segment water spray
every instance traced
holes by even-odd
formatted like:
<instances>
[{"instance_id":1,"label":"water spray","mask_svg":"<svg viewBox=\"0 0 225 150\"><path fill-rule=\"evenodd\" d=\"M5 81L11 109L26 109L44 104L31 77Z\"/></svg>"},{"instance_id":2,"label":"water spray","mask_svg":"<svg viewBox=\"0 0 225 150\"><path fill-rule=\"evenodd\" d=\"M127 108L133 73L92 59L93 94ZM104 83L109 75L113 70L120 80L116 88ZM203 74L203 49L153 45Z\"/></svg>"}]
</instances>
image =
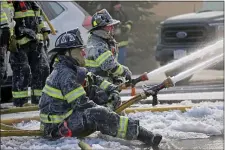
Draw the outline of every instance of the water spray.
<instances>
[{"instance_id":1,"label":"water spray","mask_svg":"<svg viewBox=\"0 0 225 150\"><path fill-rule=\"evenodd\" d=\"M167 71L171 70L186 64L191 62L192 61L205 56L208 54L219 53L223 53L223 39L218 41L212 45L205 47L204 48L193 53L180 59L173 62L164 66L154 70L148 73L146 72L138 77L139 78L134 79L133 78L131 82L126 82L118 86L119 91L123 90L121 89L125 89L130 86L131 86L131 96L135 96L136 95L135 86L138 83L142 81L145 81L151 79L151 77L156 76ZM188 77L187 75L186 77ZM184 77L183 79L185 79Z\"/></svg>"},{"instance_id":2,"label":"water spray","mask_svg":"<svg viewBox=\"0 0 225 150\"><path fill-rule=\"evenodd\" d=\"M182 80L187 77L194 74L195 72L199 71L216 64L217 63L223 60L223 53L219 55L197 65L177 75L170 78L171 77L169 77L160 84L153 86L145 86L143 90L145 91L135 96L131 99L122 104L118 109L118 111L124 110L124 109L137 102L150 96L154 97L153 98L152 105L154 106L158 104L158 102L157 95L159 91L165 88L173 87L178 81Z\"/></svg>"},{"instance_id":3,"label":"water spray","mask_svg":"<svg viewBox=\"0 0 225 150\"><path fill-rule=\"evenodd\" d=\"M198 71L202 70L206 68L216 64L223 60L223 55L224 57L223 53L219 55L210 59L195 66L185 71L180 73L177 75L172 77L171 79L173 83L174 84L181 80L182 80Z\"/></svg>"},{"instance_id":4,"label":"water spray","mask_svg":"<svg viewBox=\"0 0 225 150\"><path fill-rule=\"evenodd\" d=\"M151 79L151 77L157 76L158 74L163 73L176 68L184 65L192 61L205 56L208 54L215 53L223 53L223 39L209 46L203 48L186 56L171 63L161 67L152 71L147 74L148 78Z\"/></svg>"}]
</instances>

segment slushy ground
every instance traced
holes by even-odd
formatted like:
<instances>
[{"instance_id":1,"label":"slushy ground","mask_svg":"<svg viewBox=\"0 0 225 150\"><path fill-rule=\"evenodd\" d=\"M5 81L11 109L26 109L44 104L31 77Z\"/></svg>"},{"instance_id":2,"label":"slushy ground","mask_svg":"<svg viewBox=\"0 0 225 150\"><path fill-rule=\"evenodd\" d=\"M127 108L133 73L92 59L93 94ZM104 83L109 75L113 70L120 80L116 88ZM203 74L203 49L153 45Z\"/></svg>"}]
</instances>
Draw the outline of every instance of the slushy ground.
<instances>
[{"instance_id":1,"label":"slushy ground","mask_svg":"<svg viewBox=\"0 0 225 150\"><path fill-rule=\"evenodd\" d=\"M140 120L140 124L149 130L155 133L159 133L163 135L163 139L160 145L161 150L162 149L223 149L223 137L224 133L223 120L223 108L224 110L223 102L204 102L199 104L192 108L183 113L179 111L157 112L141 112L128 114L129 117ZM62 138L58 140L54 141L49 141L45 139L38 137L1 137L1 149L55 149L59 150L68 149L80 149L78 146L79 139L75 138ZM127 141L103 135L97 132L84 139L87 143L91 145L93 149L139 149L148 148L140 142L136 141ZM40 123L36 121L32 121L27 123L21 123L14 125L19 128L24 129L39 129ZM1 116L2 119L11 118L18 116L20 117L28 115L28 113L4 115ZM29 116L33 115L38 114L38 112L29 112Z\"/></svg>"}]
</instances>

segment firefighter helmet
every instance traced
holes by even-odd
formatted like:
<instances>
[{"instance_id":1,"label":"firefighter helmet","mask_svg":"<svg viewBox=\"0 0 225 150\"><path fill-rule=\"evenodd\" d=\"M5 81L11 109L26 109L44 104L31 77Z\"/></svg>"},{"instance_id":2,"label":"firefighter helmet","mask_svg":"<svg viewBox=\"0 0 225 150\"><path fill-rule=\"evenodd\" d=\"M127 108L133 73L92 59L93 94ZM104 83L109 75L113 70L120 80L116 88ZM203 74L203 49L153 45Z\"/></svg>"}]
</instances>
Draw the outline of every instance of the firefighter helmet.
<instances>
[{"instance_id":1,"label":"firefighter helmet","mask_svg":"<svg viewBox=\"0 0 225 150\"><path fill-rule=\"evenodd\" d=\"M73 49L78 48L84 48L83 42L80 31L77 27L77 29L72 30L62 33L56 40L55 44L55 48L49 51L48 54L49 59L50 63L51 64L52 64L57 54L65 54Z\"/></svg>"},{"instance_id":2,"label":"firefighter helmet","mask_svg":"<svg viewBox=\"0 0 225 150\"><path fill-rule=\"evenodd\" d=\"M91 24L92 22L92 29L90 31L99 27L103 27L108 26L115 25L121 22L118 20L113 19L106 9L103 9L95 13L92 17Z\"/></svg>"},{"instance_id":3,"label":"firefighter helmet","mask_svg":"<svg viewBox=\"0 0 225 150\"><path fill-rule=\"evenodd\" d=\"M56 40L55 44L55 48L49 51L49 53L53 52L57 52L66 51L73 48L82 48L84 47L83 42L80 31L77 27L77 29L72 30L62 33Z\"/></svg>"}]
</instances>

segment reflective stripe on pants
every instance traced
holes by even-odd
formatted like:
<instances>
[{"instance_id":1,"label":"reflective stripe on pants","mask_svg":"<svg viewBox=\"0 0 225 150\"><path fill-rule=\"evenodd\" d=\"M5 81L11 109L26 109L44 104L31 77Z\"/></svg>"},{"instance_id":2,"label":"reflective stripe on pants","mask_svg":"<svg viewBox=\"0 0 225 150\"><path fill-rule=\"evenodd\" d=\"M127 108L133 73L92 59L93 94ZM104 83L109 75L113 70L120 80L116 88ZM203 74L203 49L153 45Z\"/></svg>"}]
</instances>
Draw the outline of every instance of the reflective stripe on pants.
<instances>
[{"instance_id":1,"label":"reflective stripe on pants","mask_svg":"<svg viewBox=\"0 0 225 150\"><path fill-rule=\"evenodd\" d=\"M28 91L27 90L25 91L12 91L13 98L27 98L28 96Z\"/></svg>"},{"instance_id":2,"label":"reflective stripe on pants","mask_svg":"<svg viewBox=\"0 0 225 150\"><path fill-rule=\"evenodd\" d=\"M124 139L126 136L128 124L128 117L120 116L119 128L117 133L117 137L122 138Z\"/></svg>"},{"instance_id":3,"label":"reflective stripe on pants","mask_svg":"<svg viewBox=\"0 0 225 150\"><path fill-rule=\"evenodd\" d=\"M34 89L32 94L35 96L41 96L42 94L42 90L36 89Z\"/></svg>"}]
</instances>

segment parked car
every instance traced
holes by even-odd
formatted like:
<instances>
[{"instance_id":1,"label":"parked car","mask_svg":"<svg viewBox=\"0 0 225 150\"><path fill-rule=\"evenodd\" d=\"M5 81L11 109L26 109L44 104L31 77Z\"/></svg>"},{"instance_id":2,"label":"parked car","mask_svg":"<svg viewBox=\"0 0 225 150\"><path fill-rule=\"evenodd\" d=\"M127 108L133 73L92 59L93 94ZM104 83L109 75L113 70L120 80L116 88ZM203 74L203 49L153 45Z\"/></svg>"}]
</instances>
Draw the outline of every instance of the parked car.
<instances>
[{"instance_id":1,"label":"parked car","mask_svg":"<svg viewBox=\"0 0 225 150\"><path fill-rule=\"evenodd\" d=\"M223 36L224 26L224 11L223 7L224 5L222 1L218 2L214 2L204 1L201 10L192 13L184 14L168 18L160 24L160 30L158 38L158 44L157 42L155 57L161 66L165 65L173 61L181 58L191 53L199 48L201 48L209 44L214 42ZM177 68L166 73L167 76L173 76L182 71L188 68L190 66L184 66L186 67ZM181 83L187 83L191 77L191 76L180 82ZM223 61L219 66L220 69L223 69Z\"/></svg>"},{"instance_id":2,"label":"parked car","mask_svg":"<svg viewBox=\"0 0 225 150\"><path fill-rule=\"evenodd\" d=\"M53 48L57 37L62 33L67 31L78 27L80 29L84 43L85 44L86 44L88 36L88 30L86 29L82 26L83 22L86 17L90 16L86 11L75 2L57 1L38 1L39 4L43 10L46 14L52 24L57 32L56 35L49 35L50 37L50 45L49 50ZM8 62L7 75L8 73L8 78L7 80L1 88L1 95L2 101L9 101L12 97L11 91L12 77L12 71L9 63Z\"/></svg>"}]
</instances>

